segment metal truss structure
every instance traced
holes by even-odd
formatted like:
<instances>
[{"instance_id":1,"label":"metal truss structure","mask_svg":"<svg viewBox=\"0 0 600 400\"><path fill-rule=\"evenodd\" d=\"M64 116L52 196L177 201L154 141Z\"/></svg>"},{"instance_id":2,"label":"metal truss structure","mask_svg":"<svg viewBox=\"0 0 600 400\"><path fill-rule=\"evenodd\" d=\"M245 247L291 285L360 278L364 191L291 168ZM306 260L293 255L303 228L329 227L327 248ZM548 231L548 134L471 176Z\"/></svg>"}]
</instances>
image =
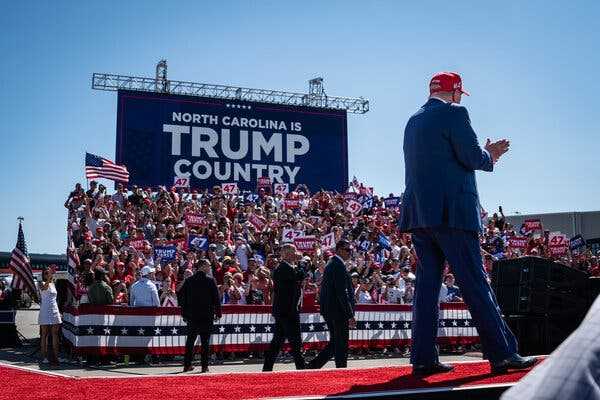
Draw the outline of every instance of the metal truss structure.
<instances>
[{"instance_id":1,"label":"metal truss structure","mask_svg":"<svg viewBox=\"0 0 600 400\"><path fill-rule=\"evenodd\" d=\"M362 98L352 98L326 95L323 86L323 78L317 78L309 80L309 93L300 93L272 90L246 88L233 86L201 83L171 80L167 79L167 64L165 60L161 60L156 67L156 78L150 78L101 73L94 73L92 77L92 89L110 91L129 90L184 95L244 101L251 101L286 105L301 106L340 110L345 110L349 113L363 114L369 111L369 100Z\"/></svg>"}]
</instances>

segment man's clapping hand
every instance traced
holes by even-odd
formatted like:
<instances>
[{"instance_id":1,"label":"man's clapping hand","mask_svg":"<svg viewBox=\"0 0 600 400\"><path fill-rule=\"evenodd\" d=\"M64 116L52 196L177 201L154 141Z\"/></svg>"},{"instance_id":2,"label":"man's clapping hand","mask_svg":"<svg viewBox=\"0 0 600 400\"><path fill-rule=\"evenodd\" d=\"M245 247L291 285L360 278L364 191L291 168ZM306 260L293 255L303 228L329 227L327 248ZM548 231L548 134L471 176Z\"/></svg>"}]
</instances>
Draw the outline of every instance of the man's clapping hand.
<instances>
[{"instance_id":1,"label":"man's clapping hand","mask_svg":"<svg viewBox=\"0 0 600 400\"><path fill-rule=\"evenodd\" d=\"M496 163L499 158L509 150L510 143L507 139L502 139L498 141L492 143L490 139L488 138L485 145L485 150L488 151L492 159L493 163Z\"/></svg>"}]
</instances>

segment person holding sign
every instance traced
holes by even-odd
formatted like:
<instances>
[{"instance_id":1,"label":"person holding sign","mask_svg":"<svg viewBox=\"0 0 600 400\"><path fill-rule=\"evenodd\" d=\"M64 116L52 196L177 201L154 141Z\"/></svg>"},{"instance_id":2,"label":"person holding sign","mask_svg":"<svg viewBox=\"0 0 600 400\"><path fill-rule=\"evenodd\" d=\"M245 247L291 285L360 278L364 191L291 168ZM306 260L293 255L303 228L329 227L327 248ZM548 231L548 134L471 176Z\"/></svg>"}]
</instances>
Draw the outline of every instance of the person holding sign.
<instances>
[{"instance_id":1,"label":"person holding sign","mask_svg":"<svg viewBox=\"0 0 600 400\"><path fill-rule=\"evenodd\" d=\"M493 372L503 372L509 369L519 369L531 367L537 360L533 357L521 357L517 352L517 341L502 317L494 295L485 277L478 235L482 228L479 201L474 172L480 170L491 172L499 158L509 150L509 141L504 139L492 143L488 138L484 150L479 146L476 135L471 126L467 109L459 105L462 94L468 94L463 90L460 75L449 72L440 72L430 80L430 99L409 120L405 128L404 147L406 190L402 199L399 225L402 231L412 233L412 238L419 260L417 271L413 315L411 361L414 375L426 375L453 370L452 366L440 363L435 341L438 330L439 307L438 302L445 260L451 265L480 336L484 355L490 362Z\"/></svg>"},{"instance_id":2,"label":"person holding sign","mask_svg":"<svg viewBox=\"0 0 600 400\"><path fill-rule=\"evenodd\" d=\"M305 363L302 353L302 343L300 323L301 284L305 277L304 271L296 266L299 255L294 244L287 243L282 245L281 252L281 262L273 272L273 285L274 283L272 314L275 319L274 335L269 349L265 355L263 371L272 371L277 356L283 343L287 338L291 347L296 369L305 369Z\"/></svg>"}]
</instances>

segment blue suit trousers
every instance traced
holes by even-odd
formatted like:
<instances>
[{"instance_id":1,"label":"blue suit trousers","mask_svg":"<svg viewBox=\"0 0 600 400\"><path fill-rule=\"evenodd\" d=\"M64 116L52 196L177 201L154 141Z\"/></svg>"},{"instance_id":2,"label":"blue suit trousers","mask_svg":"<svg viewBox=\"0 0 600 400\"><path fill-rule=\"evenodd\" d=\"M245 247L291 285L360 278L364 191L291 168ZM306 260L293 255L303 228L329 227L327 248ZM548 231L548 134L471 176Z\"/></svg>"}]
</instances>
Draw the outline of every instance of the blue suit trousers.
<instances>
[{"instance_id":1,"label":"blue suit trousers","mask_svg":"<svg viewBox=\"0 0 600 400\"><path fill-rule=\"evenodd\" d=\"M435 228L420 228L412 231L412 238L419 261L417 268L415 293L413 310L411 364L416 365L431 365L439 361L439 355L435 343L439 325L439 297L445 260L447 260L454 274L464 300L468 307L480 338L484 357L492 362L502 361L517 352L517 340L503 319L494 294L486 279L477 232L472 231L441 227Z\"/></svg>"}]
</instances>

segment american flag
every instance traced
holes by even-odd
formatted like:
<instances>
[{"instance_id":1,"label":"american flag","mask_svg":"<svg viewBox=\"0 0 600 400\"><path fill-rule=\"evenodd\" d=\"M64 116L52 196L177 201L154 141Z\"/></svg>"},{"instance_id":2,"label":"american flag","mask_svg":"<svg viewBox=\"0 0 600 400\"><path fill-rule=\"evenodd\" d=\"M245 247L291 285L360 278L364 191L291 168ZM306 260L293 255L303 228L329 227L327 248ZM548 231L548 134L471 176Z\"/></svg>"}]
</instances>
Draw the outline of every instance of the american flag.
<instances>
[{"instance_id":1,"label":"american flag","mask_svg":"<svg viewBox=\"0 0 600 400\"><path fill-rule=\"evenodd\" d=\"M125 166L118 165L109 160L90 153L86 152L85 169L87 179L103 178L126 183L129 181L129 172Z\"/></svg>"},{"instance_id":2,"label":"american flag","mask_svg":"<svg viewBox=\"0 0 600 400\"><path fill-rule=\"evenodd\" d=\"M73 298L75 297L76 270L80 263L80 260L72 239L72 233L69 228L67 236L67 244L68 242L67 251L67 279L69 284L68 288Z\"/></svg>"},{"instance_id":3,"label":"american flag","mask_svg":"<svg viewBox=\"0 0 600 400\"><path fill-rule=\"evenodd\" d=\"M12 288L25 290L29 292L33 299L37 301L38 296L28 255L21 221L19 223L18 237L16 246L12 252L9 263L9 267L13 274L13 279L11 284Z\"/></svg>"}]
</instances>

